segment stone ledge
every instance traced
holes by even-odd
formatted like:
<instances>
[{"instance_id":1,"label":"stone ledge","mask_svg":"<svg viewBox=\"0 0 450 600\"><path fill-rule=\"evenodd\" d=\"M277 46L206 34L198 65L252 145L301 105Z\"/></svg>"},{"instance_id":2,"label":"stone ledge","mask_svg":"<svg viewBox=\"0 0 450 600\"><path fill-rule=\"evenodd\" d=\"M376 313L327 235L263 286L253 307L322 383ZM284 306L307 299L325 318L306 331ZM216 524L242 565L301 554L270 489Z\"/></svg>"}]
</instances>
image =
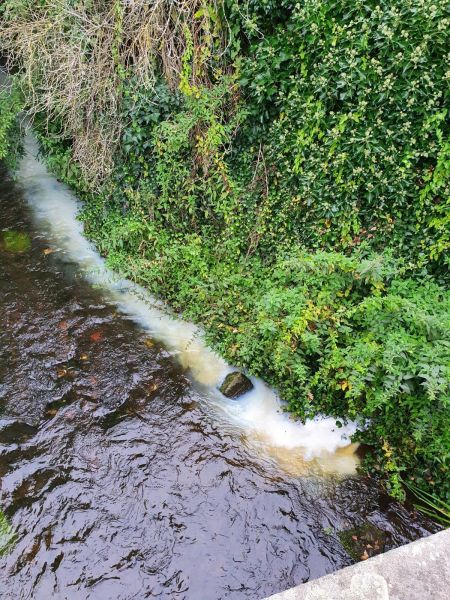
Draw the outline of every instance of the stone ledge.
<instances>
[{"instance_id":1,"label":"stone ledge","mask_svg":"<svg viewBox=\"0 0 450 600\"><path fill-rule=\"evenodd\" d=\"M265 600L450 600L450 529L416 541L325 576L272 596Z\"/></svg>"}]
</instances>

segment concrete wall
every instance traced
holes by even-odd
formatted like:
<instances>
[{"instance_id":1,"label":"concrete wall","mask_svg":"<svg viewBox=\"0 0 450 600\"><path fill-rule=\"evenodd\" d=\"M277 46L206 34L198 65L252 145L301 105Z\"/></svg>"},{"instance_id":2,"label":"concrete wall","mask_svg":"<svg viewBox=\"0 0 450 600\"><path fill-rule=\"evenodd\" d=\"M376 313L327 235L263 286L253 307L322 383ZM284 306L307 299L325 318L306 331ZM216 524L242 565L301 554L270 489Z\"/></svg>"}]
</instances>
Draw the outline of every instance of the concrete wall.
<instances>
[{"instance_id":1,"label":"concrete wall","mask_svg":"<svg viewBox=\"0 0 450 600\"><path fill-rule=\"evenodd\" d=\"M331 574L270 597L270 600L450 600L450 529L419 540L356 564Z\"/></svg>"}]
</instances>

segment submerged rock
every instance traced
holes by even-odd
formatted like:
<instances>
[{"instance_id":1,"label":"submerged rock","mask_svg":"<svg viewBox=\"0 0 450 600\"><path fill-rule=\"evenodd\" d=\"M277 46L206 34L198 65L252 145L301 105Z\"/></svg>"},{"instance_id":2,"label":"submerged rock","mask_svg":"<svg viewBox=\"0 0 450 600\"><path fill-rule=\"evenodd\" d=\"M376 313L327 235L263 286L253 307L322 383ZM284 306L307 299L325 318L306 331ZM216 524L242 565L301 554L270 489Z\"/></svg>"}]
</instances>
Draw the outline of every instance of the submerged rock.
<instances>
[{"instance_id":1,"label":"submerged rock","mask_svg":"<svg viewBox=\"0 0 450 600\"><path fill-rule=\"evenodd\" d=\"M227 397L232 398L236 398L250 391L254 387L250 379L238 370L227 375L219 389L221 393Z\"/></svg>"},{"instance_id":2,"label":"submerged rock","mask_svg":"<svg viewBox=\"0 0 450 600\"><path fill-rule=\"evenodd\" d=\"M0 419L0 444L7 444L20 443L25 441L37 433L37 428L25 422L9 418Z\"/></svg>"},{"instance_id":3,"label":"submerged rock","mask_svg":"<svg viewBox=\"0 0 450 600\"><path fill-rule=\"evenodd\" d=\"M365 560L375 555L383 552L387 543L387 533L369 522L366 522L353 529L341 531L337 533L344 548L350 556L356 560Z\"/></svg>"}]
</instances>

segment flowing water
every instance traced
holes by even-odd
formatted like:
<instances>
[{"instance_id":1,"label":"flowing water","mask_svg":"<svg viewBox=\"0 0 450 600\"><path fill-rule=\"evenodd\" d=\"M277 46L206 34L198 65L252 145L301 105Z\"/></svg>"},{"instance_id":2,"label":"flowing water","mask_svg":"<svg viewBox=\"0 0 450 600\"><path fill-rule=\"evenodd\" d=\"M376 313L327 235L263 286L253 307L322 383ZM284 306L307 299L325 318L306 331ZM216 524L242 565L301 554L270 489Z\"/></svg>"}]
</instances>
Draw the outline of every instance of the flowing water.
<instances>
[{"instance_id":1,"label":"flowing water","mask_svg":"<svg viewBox=\"0 0 450 600\"><path fill-rule=\"evenodd\" d=\"M259 598L353 563L336 534L370 522L382 531L385 550L435 531L437 526L384 497L374 481L355 475L357 457L347 438L354 426L339 429L331 419L319 419L302 426L283 415L277 394L255 379L255 390L237 402L225 399L215 388L230 368L203 345L195 327L173 319L139 287L114 277L82 235L81 225L76 221L77 201L38 163L34 138L27 136L27 153L15 184L2 170L0 190L0 454L1 506L16 530L16 544L0 560L0 599L101 599L181 598L200 600Z\"/></svg>"}]
</instances>

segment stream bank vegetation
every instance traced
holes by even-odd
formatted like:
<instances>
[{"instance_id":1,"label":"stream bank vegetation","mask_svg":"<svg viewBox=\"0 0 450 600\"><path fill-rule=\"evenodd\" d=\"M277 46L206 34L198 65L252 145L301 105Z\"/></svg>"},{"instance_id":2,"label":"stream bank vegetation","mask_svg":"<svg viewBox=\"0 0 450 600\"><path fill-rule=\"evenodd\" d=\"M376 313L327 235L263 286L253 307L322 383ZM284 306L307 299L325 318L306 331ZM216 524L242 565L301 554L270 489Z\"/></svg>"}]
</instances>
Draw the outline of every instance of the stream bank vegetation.
<instances>
[{"instance_id":1,"label":"stream bank vegetation","mask_svg":"<svg viewBox=\"0 0 450 600\"><path fill-rule=\"evenodd\" d=\"M356 438L371 447L363 468L381 478L393 496L404 498L403 480L447 503L450 498L450 296L448 292L450 231L450 121L449 116L450 6L430 0L222 0L136 1L102 0L4 0L0 9L0 41L15 79L16 99L1 98L0 153L11 150L7 132L14 121L9 116L24 105L31 115L49 167L83 197L85 230L112 267L142 284L205 329L207 342L227 359L276 386L292 414L301 419L320 413L361 422Z\"/></svg>"}]
</instances>

